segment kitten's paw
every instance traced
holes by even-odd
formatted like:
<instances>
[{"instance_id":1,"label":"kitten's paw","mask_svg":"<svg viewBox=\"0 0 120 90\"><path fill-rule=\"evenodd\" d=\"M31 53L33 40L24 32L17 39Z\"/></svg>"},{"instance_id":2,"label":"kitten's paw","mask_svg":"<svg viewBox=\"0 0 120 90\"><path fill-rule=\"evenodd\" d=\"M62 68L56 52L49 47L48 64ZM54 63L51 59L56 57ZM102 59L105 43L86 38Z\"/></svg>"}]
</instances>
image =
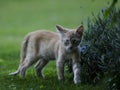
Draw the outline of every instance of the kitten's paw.
<instances>
[{"instance_id":1,"label":"kitten's paw","mask_svg":"<svg viewBox=\"0 0 120 90\"><path fill-rule=\"evenodd\" d=\"M74 84L80 84L81 82L81 80L74 80Z\"/></svg>"}]
</instances>

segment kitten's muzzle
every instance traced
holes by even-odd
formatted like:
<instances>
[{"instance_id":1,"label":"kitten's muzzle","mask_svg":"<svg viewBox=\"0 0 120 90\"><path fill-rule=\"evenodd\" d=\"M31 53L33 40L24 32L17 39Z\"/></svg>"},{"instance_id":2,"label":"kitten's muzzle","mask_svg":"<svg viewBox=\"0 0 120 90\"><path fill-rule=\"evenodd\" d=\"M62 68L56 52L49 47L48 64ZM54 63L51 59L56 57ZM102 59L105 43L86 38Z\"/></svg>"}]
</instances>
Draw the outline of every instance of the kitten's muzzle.
<instances>
[{"instance_id":1,"label":"kitten's muzzle","mask_svg":"<svg viewBox=\"0 0 120 90\"><path fill-rule=\"evenodd\" d=\"M70 46L69 49L72 50L73 48L73 46Z\"/></svg>"}]
</instances>

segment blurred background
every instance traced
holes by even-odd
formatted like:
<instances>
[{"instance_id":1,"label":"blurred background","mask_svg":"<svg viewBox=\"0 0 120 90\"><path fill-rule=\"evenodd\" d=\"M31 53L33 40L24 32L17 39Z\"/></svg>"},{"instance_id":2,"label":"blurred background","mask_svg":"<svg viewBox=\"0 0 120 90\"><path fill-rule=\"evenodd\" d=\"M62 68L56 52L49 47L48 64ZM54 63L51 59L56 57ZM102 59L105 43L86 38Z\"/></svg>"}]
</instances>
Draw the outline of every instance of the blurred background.
<instances>
[{"instance_id":1,"label":"blurred background","mask_svg":"<svg viewBox=\"0 0 120 90\"><path fill-rule=\"evenodd\" d=\"M55 26L56 24L60 24L66 27L71 28L75 28L81 24L81 22L85 22L83 23L85 24L87 17L91 17L92 16L91 13L97 14L95 13L97 13L102 9L109 6L110 5L112 0L0 0L0 33L1 33L8 30L11 31L10 34L14 33L21 34L25 32L25 33L36 29L41 29L43 28L48 29L55 30Z\"/></svg>"}]
</instances>

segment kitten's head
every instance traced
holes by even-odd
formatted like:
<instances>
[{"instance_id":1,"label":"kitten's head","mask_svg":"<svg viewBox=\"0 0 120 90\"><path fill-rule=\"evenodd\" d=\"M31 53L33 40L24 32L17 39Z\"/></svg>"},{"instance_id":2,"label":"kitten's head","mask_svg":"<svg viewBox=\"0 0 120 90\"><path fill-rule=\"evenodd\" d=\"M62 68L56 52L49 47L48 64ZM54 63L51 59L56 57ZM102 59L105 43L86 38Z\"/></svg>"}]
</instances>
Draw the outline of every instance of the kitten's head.
<instances>
[{"instance_id":1,"label":"kitten's head","mask_svg":"<svg viewBox=\"0 0 120 90\"><path fill-rule=\"evenodd\" d=\"M64 48L67 50L65 51L71 52L75 50L79 45L80 44L83 32L84 29L82 25L75 30L68 29L61 27L63 26L57 25L56 27L59 32L61 40L62 44L63 42Z\"/></svg>"}]
</instances>

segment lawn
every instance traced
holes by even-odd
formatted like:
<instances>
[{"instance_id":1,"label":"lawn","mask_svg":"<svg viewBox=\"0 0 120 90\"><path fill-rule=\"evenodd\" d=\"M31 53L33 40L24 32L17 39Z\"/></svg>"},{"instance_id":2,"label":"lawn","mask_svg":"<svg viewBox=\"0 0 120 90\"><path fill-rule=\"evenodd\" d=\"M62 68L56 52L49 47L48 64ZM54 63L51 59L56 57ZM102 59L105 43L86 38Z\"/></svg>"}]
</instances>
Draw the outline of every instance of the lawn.
<instances>
[{"instance_id":1,"label":"lawn","mask_svg":"<svg viewBox=\"0 0 120 90\"><path fill-rule=\"evenodd\" d=\"M25 35L29 32L40 29L47 29L52 31L56 31L55 25L58 24L68 28L77 28L82 22L84 25L86 30L87 17L88 18L89 16L92 20L93 17L91 13L93 13L96 15L102 9L109 6L111 1L109 0L0 0L0 90L63 90L81 90L103 90L105 89L105 85L102 81L98 84L95 86L83 84L78 85L74 85L72 78L71 80L72 75L66 72L66 80L63 82L59 82L57 79L56 69L55 62L53 61L47 65L47 66L44 71L45 79L41 79L37 77L34 71L33 67L29 69L26 78L23 79L18 76L9 76L8 74L16 70L19 64L19 59L21 43ZM117 7L120 7L120 0L117 5Z\"/></svg>"}]
</instances>

